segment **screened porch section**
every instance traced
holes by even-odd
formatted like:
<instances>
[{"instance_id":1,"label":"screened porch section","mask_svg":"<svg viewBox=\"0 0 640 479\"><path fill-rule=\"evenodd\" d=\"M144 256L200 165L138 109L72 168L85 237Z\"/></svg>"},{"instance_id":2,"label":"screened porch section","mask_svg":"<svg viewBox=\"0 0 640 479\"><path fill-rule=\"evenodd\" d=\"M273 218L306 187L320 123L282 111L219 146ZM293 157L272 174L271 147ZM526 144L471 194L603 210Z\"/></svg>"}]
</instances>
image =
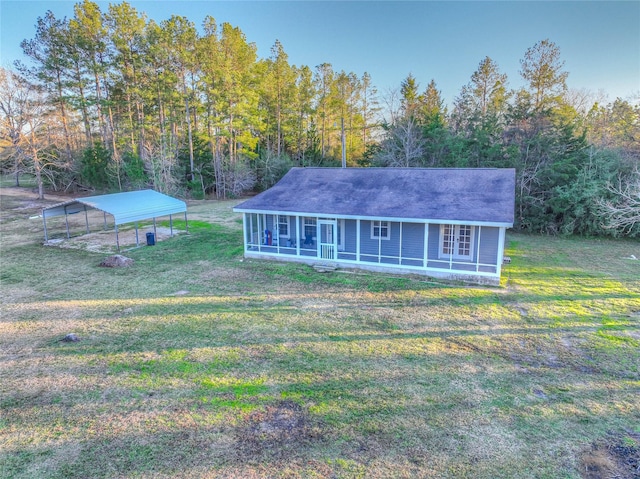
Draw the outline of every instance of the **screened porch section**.
<instances>
[{"instance_id":1,"label":"screened porch section","mask_svg":"<svg viewBox=\"0 0 640 479\"><path fill-rule=\"evenodd\" d=\"M245 250L249 252L257 252L271 254L294 255L312 257L317 257L317 218L307 217L297 217L285 215L259 214L244 214Z\"/></svg>"},{"instance_id":2,"label":"screened porch section","mask_svg":"<svg viewBox=\"0 0 640 479\"><path fill-rule=\"evenodd\" d=\"M455 271L491 276L500 274L500 265L502 261L500 243L504 241L504 228L476 225L457 225L416 222L406 222L365 219L349 219L254 213L244 213L245 252L249 255L287 258L304 262L329 261L355 266L385 267L422 272L429 271Z\"/></svg>"}]
</instances>

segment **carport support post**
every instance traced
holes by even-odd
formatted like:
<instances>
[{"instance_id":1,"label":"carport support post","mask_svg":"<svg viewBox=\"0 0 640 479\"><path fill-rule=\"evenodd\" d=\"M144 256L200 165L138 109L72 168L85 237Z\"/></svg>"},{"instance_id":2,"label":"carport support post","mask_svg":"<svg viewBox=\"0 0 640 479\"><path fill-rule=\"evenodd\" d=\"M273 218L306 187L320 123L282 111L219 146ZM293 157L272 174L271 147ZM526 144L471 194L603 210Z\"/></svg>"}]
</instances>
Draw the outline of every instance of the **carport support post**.
<instances>
[{"instance_id":1,"label":"carport support post","mask_svg":"<svg viewBox=\"0 0 640 479\"><path fill-rule=\"evenodd\" d=\"M172 220L172 216L171 213L169 216L170 220L170 233L171 237L173 237L173 233Z\"/></svg>"},{"instance_id":2,"label":"carport support post","mask_svg":"<svg viewBox=\"0 0 640 479\"><path fill-rule=\"evenodd\" d=\"M118 227L116 223L115 225L116 240L117 250L119 252L120 252L119 237Z\"/></svg>"},{"instance_id":3,"label":"carport support post","mask_svg":"<svg viewBox=\"0 0 640 479\"><path fill-rule=\"evenodd\" d=\"M87 209L86 205L84 205L85 218L86 228L86 233L88 234L90 233L89 226L88 218Z\"/></svg>"},{"instance_id":4,"label":"carport support post","mask_svg":"<svg viewBox=\"0 0 640 479\"><path fill-rule=\"evenodd\" d=\"M185 229L186 233L188 233L188 229L187 214L186 209L185 212Z\"/></svg>"},{"instance_id":5,"label":"carport support post","mask_svg":"<svg viewBox=\"0 0 640 479\"><path fill-rule=\"evenodd\" d=\"M46 224L46 217L43 209L43 213L42 215L43 219L44 231L45 241L48 241L48 236Z\"/></svg>"},{"instance_id":6,"label":"carport support post","mask_svg":"<svg viewBox=\"0 0 640 479\"><path fill-rule=\"evenodd\" d=\"M156 218L154 216L153 220L154 232L154 237L156 242L158 241L157 234L156 222Z\"/></svg>"},{"instance_id":7,"label":"carport support post","mask_svg":"<svg viewBox=\"0 0 640 479\"><path fill-rule=\"evenodd\" d=\"M138 229L138 222L135 222L135 227L136 241L136 245L138 248L139 244Z\"/></svg>"},{"instance_id":8,"label":"carport support post","mask_svg":"<svg viewBox=\"0 0 640 479\"><path fill-rule=\"evenodd\" d=\"M66 229L67 235L67 239L70 239L70 234L68 221L67 206L64 206L65 216Z\"/></svg>"}]
</instances>

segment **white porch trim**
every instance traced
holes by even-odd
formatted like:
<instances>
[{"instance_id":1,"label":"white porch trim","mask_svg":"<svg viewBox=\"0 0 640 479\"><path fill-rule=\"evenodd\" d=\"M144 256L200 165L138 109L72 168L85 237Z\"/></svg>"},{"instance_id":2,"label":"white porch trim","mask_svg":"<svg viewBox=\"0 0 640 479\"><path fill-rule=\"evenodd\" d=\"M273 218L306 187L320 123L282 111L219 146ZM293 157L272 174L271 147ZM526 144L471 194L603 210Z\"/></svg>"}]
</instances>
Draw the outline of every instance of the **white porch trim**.
<instances>
[{"instance_id":1,"label":"white porch trim","mask_svg":"<svg viewBox=\"0 0 640 479\"><path fill-rule=\"evenodd\" d=\"M443 224L481 226L503 227L508 228L513 227L513 223L460 220L456 220L432 218L387 217L352 215L336 215L336 213L324 212L312 212L272 210L234 208L234 211L240 213L269 214L275 214L304 217L327 218L375 221L382 221L399 222L416 223Z\"/></svg>"},{"instance_id":2,"label":"white porch trim","mask_svg":"<svg viewBox=\"0 0 640 479\"><path fill-rule=\"evenodd\" d=\"M429 267L425 268L419 266L393 265L387 265L384 263L374 263L358 261L353 261L341 259L337 259L331 262L337 265L347 267L368 271L384 273L405 274L417 274L429 277L457 281L463 281L491 285L499 285L500 279L499 274L494 273L459 270L455 270L441 269ZM254 251L245 251L245 257L254 259L293 262L314 265L323 262L314 256L301 256L265 253L261 253Z\"/></svg>"},{"instance_id":3,"label":"white porch trim","mask_svg":"<svg viewBox=\"0 0 640 479\"><path fill-rule=\"evenodd\" d=\"M382 240L378 238L377 253L364 255L372 261L362 261L361 240L362 231L361 219L356 219L355 224L356 235L355 250L339 251L335 247L335 256L331 263L370 271L414 273L434 277L492 284L499 284L502 262L504 255L505 228L499 228L497 244L495 245L496 263L484 263L480 261L481 245L487 242L482 240L482 226L478 227L477 240L471 260L450 257L443 258L440 254L441 245L438 245L438 252L434 257L429 258L430 223L424 222L422 256L417 252L409 256L403 256L403 222L395 222L400 228L397 253L383 254L381 247ZM264 229L268 227L265 222L268 217L265 213L243 213L243 236L245 257L315 264L323 260L320 248L321 233L316 230L317 238L313 247L307 248L302 245L302 228L301 223L305 217L316 219L316 225L319 229L322 224L330 222L333 226L333 243L337 242L337 224L342 218L323 218L306 215L300 216L287 215L296 222L295 245L281 244L281 241L274 241L272 245L265 245ZM274 222L274 240L279 239L275 230L278 225ZM258 235L255 239L255 222L258 228ZM439 228L442 222L433 224ZM291 235L292 229L290 224L289 230ZM389 229L394 226L390 222ZM346 229L343 224L343 234Z\"/></svg>"}]
</instances>

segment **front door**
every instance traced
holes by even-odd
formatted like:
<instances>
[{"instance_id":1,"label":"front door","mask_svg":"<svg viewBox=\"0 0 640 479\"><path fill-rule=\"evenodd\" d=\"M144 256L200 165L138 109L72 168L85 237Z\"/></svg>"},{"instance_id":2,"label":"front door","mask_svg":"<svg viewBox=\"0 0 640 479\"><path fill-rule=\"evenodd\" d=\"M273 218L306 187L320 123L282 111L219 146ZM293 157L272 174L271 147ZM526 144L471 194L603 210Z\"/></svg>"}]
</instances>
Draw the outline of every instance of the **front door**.
<instances>
[{"instance_id":1,"label":"front door","mask_svg":"<svg viewBox=\"0 0 640 479\"><path fill-rule=\"evenodd\" d=\"M455 259L461 259L470 260L472 256L473 234L473 230L471 226L467 225L444 225L443 230L442 253L443 256L451 256Z\"/></svg>"},{"instance_id":2,"label":"front door","mask_svg":"<svg viewBox=\"0 0 640 479\"><path fill-rule=\"evenodd\" d=\"M318 252L320 259L331 260L335 260L337 248L336 220L318 220L318 236L319 240L318 244L319 248Z\"/></svg>"}]
</instances>

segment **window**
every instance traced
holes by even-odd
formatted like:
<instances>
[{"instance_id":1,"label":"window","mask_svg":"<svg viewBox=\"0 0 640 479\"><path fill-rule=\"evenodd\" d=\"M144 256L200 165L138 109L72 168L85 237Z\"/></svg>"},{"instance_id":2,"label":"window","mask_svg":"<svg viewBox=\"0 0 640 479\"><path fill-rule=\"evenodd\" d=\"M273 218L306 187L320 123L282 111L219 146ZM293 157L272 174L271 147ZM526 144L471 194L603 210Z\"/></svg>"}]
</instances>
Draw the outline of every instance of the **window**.
<instances>
[{"instance_id":1,"label":"window","mask_svg":"<svg viewBox=\"0 0 640 479\"><path fill-rule=\"evenodd\" d=\"M280 237L289 237L289 217L285 215L278 215L278 233Z\"/></svg>"},{"instance_id":2,"label":"window","mask_svg":"<svg viewBox=\"0 0 640 479\"><path fill-rule=\"evenodd\" d=\"M465 259L469 260L472 258L473 240L473 227L469 225L441 225L440 248L440 257L451 257L457 259Z\"/></svg>"},{"instance_id":3,"label":"window","mask_svg":"<svg viewBox=\"0 0 640 479\"><path fill-rule=\"evenodd\" d=\"M309 236L311 237L315 237L316 235L316 219L314 218L304 218L304 233L305 237Z\"/></svg>"},{"instance_id":4,"label":"window","mask_svg":"<svg viewBox=\"0 0 640 479\"><path fill-rule=\"evenodd\" d=\"M317 223L316 218L305 217L303 224L303 246L313 246L313 242L316 235L317 229Z\"/></svg>"},{"instance_id":5,"label":"window","mask_svg":"<svg viewBox=\"0 0 640 479\"><path fill-rule=\"evenodd\" d=\"M386 240L390 239L390 227L388 221L371 221L371 239L382 239Z\"/></svg>"}]
</instances>

